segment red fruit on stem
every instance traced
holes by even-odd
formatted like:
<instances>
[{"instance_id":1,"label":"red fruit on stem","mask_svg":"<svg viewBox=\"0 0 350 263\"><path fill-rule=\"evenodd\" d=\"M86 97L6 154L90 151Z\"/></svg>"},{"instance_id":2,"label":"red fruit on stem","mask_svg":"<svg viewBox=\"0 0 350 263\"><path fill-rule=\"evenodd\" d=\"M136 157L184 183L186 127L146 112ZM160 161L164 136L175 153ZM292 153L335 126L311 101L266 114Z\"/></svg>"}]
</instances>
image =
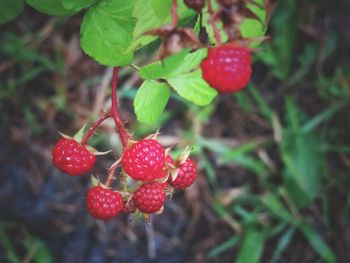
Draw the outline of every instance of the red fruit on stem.
<instances>
[{"instance_id":1,"label":"red fruit on stem","mask_svg":"<svg viewBox=\"0 0 350 263\"><path fill-rule=\"evenodd\" d=\"M164 177L163 176L163 169L165 161L165 150L157 140L151 139L145 139L136 143L124 152L122 160L122 166L125 172L131 177L135 180L146 181L150 181Z\"/></svg>"},{"instance_id":2,"label":"red fruit on stem","mask_svg":"<svg viewBox=\"0 0 350 263\"><path fill-rule=\"evenodd\" d=\"M249 82L252 70L251 67L251 57L249 48L234 44L228 44L222 46L209 48L207 57L202 61L201 66L203 79L211 86L222 93L231 93L236 92L245 87Z\"/></svg>"},{"instance_id":3,"label":"red fruit on stem","mask_svg":"<svg viewBox=\"0 0 350 263\"><path fill-rule=\"evenodd\" d=\"M124 209L124 204L123 199L120 193L111 191L113 190L106 189L100 186L96 186L89 189L87 193L86 202L87 208L92 217L102 220L106 220L110 219L115 216Z\"/></svg>"},{"instance_id":4,"label":"red fruit on stem","mask_svg":"<svg viewBox=\"0 0 350 263\"><path fill-rule=\"evenodd\" d=\"M53 163L57 168L66 173L72 176L76 176L81 175L88 172L92 169L94 165L96 160L96 156L90 152L83 146L73 139L65 138L61 138L57 143L52 151L52 159Z\"/></svg>"},{"instance_id":5,"label":"red fruit on stem","mask_svg":"<svg viewBox=\"0 0 350 263\"><path fill-rule=\"evenodd\" d=\"M170 175L169 180L169 184L173 187L177 189L183 189L188 187L192 185L194 182L197 176L197 169L196 164L192 159L188 158L184 163L179 166L179 171L177 176L175 180L173 181Z\"/></svg>"},{"instance_id":6,"label":"red fruit on stem","mask_svg":"<svg viewBox=\"0 0 350 263\"><path fill-rule=\"evenodd\" d=\"M148 183L141 186L134 192L133 197L133 202L136 208L138 208L141 212L149 214L150 213L154 213L159 211L165 203L166 195L164 188L161 183L155 182L150 182L152 183Z\"/></svg>"}]
</instances>

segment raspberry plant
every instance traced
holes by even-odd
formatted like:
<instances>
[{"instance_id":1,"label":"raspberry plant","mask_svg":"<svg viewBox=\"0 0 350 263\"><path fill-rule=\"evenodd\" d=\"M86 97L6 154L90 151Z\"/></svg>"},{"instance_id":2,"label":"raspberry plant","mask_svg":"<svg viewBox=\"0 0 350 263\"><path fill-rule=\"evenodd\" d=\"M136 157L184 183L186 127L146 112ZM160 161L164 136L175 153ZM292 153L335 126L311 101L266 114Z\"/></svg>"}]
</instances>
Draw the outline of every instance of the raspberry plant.
<instances>
[{"instance_id":1,"label":"raspberry plant","mask_svg":"<svg viewBox=\"0 0 350 263\"><path fill-rule=\"evenodd\" d=\"M80 44L85 53L102 65L114 67L112 82L111 109L92 124L87 134L83 128L72 138L64 134L52 151L53 165L73 177L90 172L95 163L96 155L102 154L88 145L88 141L102 122L109 118L113 119L123 147L123 152L108 170L105 183L93 178L93 185L88 191L86 201L88 211L95 219L108 220L122 212L129 213L140 212L149 220L149 214L162 212L167 194L171 195L175 189L182 189L192 186L197 176L197 164L189 157L190 151L188 146L176 161L171 158L170 149L165 149L157 140L157 133L137 141L125 127L118 114L117 87L119 67L129 66L138 71L140 77L143 81L137 92L134 102L134 108L138 121L151 124L157 121L169 100L171 92L175 92L189 102L202 106L211 103L218 93L232 93L243 89L249 81L251 74L251 53L264 38L267 23L274 1L262 0L81 0L27 0L27 4L42 13L54 16L69 16L84 12L80 30ZM161 39L158 60L144 65L133 65L136 50L140 50L156 40ZM15 18L22 10L25 4L25 0L6 1L0 0L0 23L5 23ZM113 179L118 179L118 186L112 185Z\"/></svg>"}]
</instances>

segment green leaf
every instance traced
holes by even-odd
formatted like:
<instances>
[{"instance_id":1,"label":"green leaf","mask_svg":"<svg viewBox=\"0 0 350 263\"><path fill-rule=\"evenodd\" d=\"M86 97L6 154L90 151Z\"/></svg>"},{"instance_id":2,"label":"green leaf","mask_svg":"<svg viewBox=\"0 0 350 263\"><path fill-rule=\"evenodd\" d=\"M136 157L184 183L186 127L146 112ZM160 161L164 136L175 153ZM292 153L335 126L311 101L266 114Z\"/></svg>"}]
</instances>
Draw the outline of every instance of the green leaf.
<instances>
[{"instance_id":1,"label":"green leaf","mask_svg":"<svg viewBox=\"0 0 350 263\"><path fill-rule=\"evenodd\" d=\"M245 19L240 26L240 30L244 38L257 37L265 36L264 35L267 29L266 25L264 25L259 21L255 19ZM211 42L214 43L215 41L212 26L208 23L209 19L209 15L207 11L205 11L203 19L203 24L207 31ZM248 8L264 22L266 19L266 10L262 8L258 7L253 4L248 4ZM218 23L222 42L225 43L228 39L228 38L223 29L221 23ZM264 0L256 0L257 3L264 5ZM258 46L259 42L255 42L250 46L254 47ZM217 9L217 3L213 2L214 9Z\"/></svg>"},{"instance_id":2,"label":"green leaf","mask_svg":"<svg viewBox=\"0 0 350 263\"><path fill-rule=\"evenodd\" d=\"M263 196L262 201L269 210L277 217L283 219L283 221L291 223L295 222L293 217L286 208L283 203L280 199L277 194L268 193Z\"/></svg>"},{"instance_id":3,"label":"green leaf","mask_svg":"<svg viewBox=\"0 0 350 263\"><path fill-rule=\"evenodd\" d=\"M172 75L172 74L176 69L183 61L189 51L188 49L185 49L178 53L164 59L162 62L160 61L155 62L142 67L141 67L139 72L140 76L144 79L164 79Z\"/></svg>"},{"instance_id":4,"label":"green leaf","mask_svg":"<svg viewBox=\"0 0 350 263\"><path fill-rule=\"evenodd\" d=\"M305 118L304 114L301 111L290 99L287 99L287 127L283 130L282 141L280 147L282 157L286 167L283 180L288 192L298 207L303 207L309 204L313 199L317 197L320 191L320 186L322 175L324 174L326 162L321 148L319 140L316 134L302 131L302 123Z\"/></svg>"},{"instance_id":5,"label":"green leaf","mask_svg":"<svg viewBox=\"0 0 350 263\"><path fill-rule=\"evenodd\" d=\"M28 254L33 254L33 262L38 263L49 263L53 262L53 257L51 252L44 242L43 243L40 239L34 238L30 238L25 241L25 245L28 251Z\"/></svg>"},{"instance_id":6,"label":"green leaf","mask_svg":"<svg viewBox=\"0 0 350 263\"><path fill-rule=\"evenodd\" d=\"M138 121L146 123L151 124L155 123L160 117L168 101L170 94L169 88L167 84L158 82L153 80L146 80L141 86L138 90L134 100L134 109L137 116Z\"/></svg>"},{"instance_id":7,"label":"green leaf","mask_svg":"<svg viewBox=\"0 0 350 263\"><path fill-rule=\"evenodd\" d=\"M304 124L301 130L305 133L313 131L316 128L323 122L332 117L337 111L341 109L344 105L335 105L337 106L333 106L325 110L313 118L308 121L308 122Z\"/></svg>"},{"instance_id":8,"label":"green leaf","mask_svg":"<svg viewBox=\"0 0 350 263\"><path fill-rule=\"evenodd\" d=\"M60 0L64 8L69 9L67 10L79 11L82 9L89 7L96 2L98 1L96 0Z\"/></svg>"},{"instance_id":9,"label":"green leaf","mask_svg":"<svg viewBox=\"0 0 350 263\"><path fill-rule=\"evenodd\" d=\"M82 140L84 136L84 132L86 128L87 124L86 124L82 126L83 127L79 129L79 130L73 137L74 140L80 143Z\"/></svg>"},{"instance_id":10,"label":"green leaf","mask_svg":"<svg viewBox=\"0 0 350 263\"><path fill-rule=\"evenodd\" d=\"M237 260L235 261L238 263L255 263L259 262L263 251L264 241L264 235L263 231L259 230L254 227L248 227L248 228L245 233L243 243L240 249L239 255Z\"/></svg>"},{"instance_id":11,"label":"green leaf","mask_svg":"<svg viewBox=\"0 0 350 263\"><path fill-rule=\"evenodd\" d=\"M170 24L171 18L170 13L172 0L139 0L136 4L134 11L133 16L137 18L137 22L133 34L134 39L130 46L128 50L130 51L134 51L144 46L158 38L150 35L144 35L145 32L154 29L158 28L166 24ZM178 13L179 19L188 19L194 17L195 13L189 9L184 6L183 1L179 1Z\"/></svg>"},{"instance_id":12,"label":"green leaf","mask_svg":"<svg viewBox=\"0 0 350 263\"><path fill-rule=\"evenodd\" d=\"M214 258L233 247L240 241L240 236L238 235L236 235L228 239L222 243L217 246L208 253L208 255L210 258Z\"/></svg>"},{"instance_id":13,"label":"green leaf","mask_svg":"<svg viewBox=\"0 0 350 263\"><path fill-rule=\"evenodd\" d=\"M178 92L179 95L187 100L192 102L200 106L203 106L208 104L214 99L217 94L217 91L209 86L202 78L201 70L197 70L188 74L180 75L177 77L168 78L167 80L170 85L174 90Z\"/></svg>"},{"instance_id":14,"label":"green leaf","mask_svg":"<svg viewBox=\"0 0 350 263\"><path fill-rule=\"evenodd\" d=\"M331 263L336 262L336 259L334 253L319 235L309 224L304 222L299 227L300 229L307 239L309 243L320 256L327 262Z\"/></svg>"},{"instance_id":15,"label":"green leaf","mask_svg":"<svg viewBox=\"0 0 350 263\"><path fill-rule=\"evenodd\" d=\"M244 38L257 37L262 36L264 35L267 28L266 25L262 24L261 22L255 19L245 19L243 23L241 24L240 29ZM264 8L262 8L258 7L253 4L248 4L248 8L254 13L258 16L263 23L266 19L266 12ZM260 4L264 5L264 0L257 0L256 2Z\"/></svg>"},{"instance_id":16,"label":"green leaf","mask_svg":"<svg viewBox=\"0 0 350 263\"><path fill-rule=\"evenodd\" d=\"M6 0L0 0L0 24L3 24L8 22L12 20L18 16L23 10L25 2L24 0L10 0L12 1Z\"/></svg>"},{"instance_id":17,"label":"green leaf","mask_svg":"<svg viewBox=\"0 0 350 263\"><path fill-rule=\"evenodd\" d=\"M289 244L292 240L292 238L295 232L295 228L294 227L290 227L283 235L279 240L273 254L270 262L272 263L276 262L285 249L287 248Z\"/></svg>"},{"instance_id":18,"label":"green leaf","mask_svg":"<svg viewBox=\"0 0 350 263\"><path fill-rule=\"evenodd\" d=\"M194 68L198 67L202 60L206 57L207 53L207 49L200 49L194 52L190 53L188 49L185 49L181 52L173 55L167 58L162 61L158 61L154 63L146 65L140 69L140 74L142 78L147 79L158 79L162 78L164 79L172 77L176 77L181 74L187 73L194 69Z\"/></svg>"},{"instance_id":19,"label":"green leaf","mask_svg":"<svg viewBox=\"0 0 350 263\"><path fill-rule=\"evenodd\" d=\"M27 3L40 12L41 12L48 15L55 16L68 16L72 15L77 12L74 11L65 9L60 0L27 0Z\"/></svg>"},{"instance_id":20,"label":"green leaf","mask_svg":"<svg viewBox=\"0 0 350 263\"><path fill-rule=\"evenodd\" d=\"M84 51L98 62L104 65L111 66L117 66L128 65L132 63L133 54L126 51L128 48L133 38L132 33L134 29L136 20L132 15L136 0L106 0L104 1L100 1L95 5L91 7L84 17L81 28L81 45Z\"/></svg>"}]
</instances>

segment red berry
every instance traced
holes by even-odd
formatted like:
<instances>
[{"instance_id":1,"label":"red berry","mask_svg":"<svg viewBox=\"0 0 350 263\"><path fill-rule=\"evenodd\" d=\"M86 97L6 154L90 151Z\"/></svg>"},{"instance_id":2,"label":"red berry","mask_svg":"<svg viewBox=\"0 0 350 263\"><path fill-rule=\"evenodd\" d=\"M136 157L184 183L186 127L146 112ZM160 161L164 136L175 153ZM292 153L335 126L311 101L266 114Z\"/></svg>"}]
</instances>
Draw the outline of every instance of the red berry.
<instances>
[{"instance_id":1,"label":"red berry","mask_svg":"<svg viewBox=\"0 0 350 263\"><path fill-rule=\"evenodd\" d=\"M156 182L152 182L143 185L138 188L134 193L133 198L133 202L136 208L138 208L141 212L149 214L150 213L154 213L160 210L163 205L164 205L166 197L166 194L164 188L161 183Z\"/></svg>"},{"instance_id":2,"label":"red berry","mask_svg":"<svg viewBox=\"0 0 350 263\"><path fill-rule=\"evenodd\" d=\"M252 70L251 67L251 57L249 49L246 47L232 44L230 45L225 45L217 47L213 47L209 48L207 57L201 62L202 75L203 79L211 86L222 93L231 93L236 92L245 87L249 82Z\"/></svg>"},{"instance_id":3,"label":"red berry","mask_svg":"<svg viewBox=\"0 0 350 263\"><path fill-rule=\"evenodd\" d=\"M124 152L122 160L122 166L126 173L130 176L135 180L145 181L149 181L161 178L163 177L163 169L165 161L165 151L158 141L153 139L145 139L136 143Z\"/></svg>"},{"instance_id":4,"label":"red berry","mask_svg":"<svg viewBox=\"0 0 350 263\"><path fill-rule=\"evenodd\" d=\"M192 159L188 158L184 163L179 166L179 171L178 175L174 181L173 182L171 177L169 177L169 184L173 187L179 189L183 189L188 187L192 185L194 182L197 176L197 168L195 163Z\"/></svg>"},{"instance_id":5,"label":"red berry","mask_svg":"<svg viewBox=\"0 0 350 263\"><path fill-rule=\"evenodd\" d=\"M87 208L89 212L94 218L102 220L106 220L110 219L115 216L124 209L124 204L122 196L117 192L113 192L112 190L106 189L100 186L96 186L89 189L87 193L86 202Z\"/></svg>"},{"instance_id":6,"label":"red berry","mask_svg":"<svg viewBox=\"0 0 350 263\"><path fill-rule=\"evenodd\" d=\"M96 160L96 156L90 152L83 146L79 145L79 143L73 139L65 138L61 138L57 143L54 148L52 152L52 159L53 163L57 168L66 173L73 176L81 175L91 170L94 165Z\"/></svg>"}]
</instances>

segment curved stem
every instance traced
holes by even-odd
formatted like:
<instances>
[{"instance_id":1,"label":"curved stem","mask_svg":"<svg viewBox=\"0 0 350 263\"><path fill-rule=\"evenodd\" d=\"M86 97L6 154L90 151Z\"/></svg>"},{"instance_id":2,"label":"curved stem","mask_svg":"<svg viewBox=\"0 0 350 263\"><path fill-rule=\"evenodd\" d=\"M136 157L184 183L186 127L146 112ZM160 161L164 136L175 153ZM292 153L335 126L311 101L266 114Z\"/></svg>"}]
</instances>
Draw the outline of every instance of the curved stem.
<instances>
[{"instance_id":1,"label":"curved stem","mask_svg":"<svg viewBox=\"0 0 350 263\"><path fill-rule=\"evenodd\" d=\"M207 0L208 11L210 15L209 21L208 21L211 26L212 26L215 40L217 45L220 46L222 43L220 33L216 23L215 14L214 10L213 9L211 4L211 0Z\"/></svg>"},{"instance_id":2,"label":"curved stem","mask_svg":"<svg viewBox=\"0 0 350 263\"><path fill-rule=\"evenodd\" d=\"M130 134L129 134L124 126L124 124L121 120L117 111L117 83L118 71L119 71L117 67L116 66L113 70L112 85L112 96L111 100L112 100L111 110L96 121L90 129L88 133L84 136L81 143L82 145L86 144L87 140L93 135L96 129L100 126L103 121L110 117L112 117L117 127L118 132L122 143L123 149L123 150L126 148L128 141L129 138L131 138Z\"/></svg>"},{"instance_id":3,"label":"curved stem","mask_svg":"<svg viewBox=\"0 0 350 263\"><path fill-rule=\"evenodd\" d=\"M175 28L177 26L178 20L178 16L177 11L178 5L177 0L173 0L172 5L171 11L172 19L172 24Z\"/></svg>"},{"instance_id":4,"label":"curved stem","mask_svg":"<svg viewBox=\"0 0 350 263\"><path fill-rule=\"evenodd\" d=\"M100 117L93 125L90 129L88 133L84 136L81 142L82 145L85 145L87 141L94 133L96 129L100 126L103 121L112 116L110 112Z\"/></svg>"}]
</instances>

